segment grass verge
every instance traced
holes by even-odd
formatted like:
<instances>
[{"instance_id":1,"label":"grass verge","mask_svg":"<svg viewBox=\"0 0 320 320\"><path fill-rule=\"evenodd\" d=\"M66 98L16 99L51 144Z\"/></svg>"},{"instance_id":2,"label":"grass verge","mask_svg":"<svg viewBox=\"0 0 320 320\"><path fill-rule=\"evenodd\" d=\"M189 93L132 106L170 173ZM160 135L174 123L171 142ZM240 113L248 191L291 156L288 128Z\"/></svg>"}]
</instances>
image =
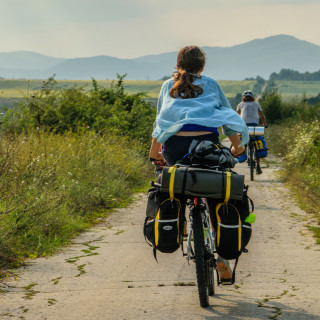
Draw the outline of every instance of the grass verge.
<instances>
[{"instance_id":1,"label":"grass verge","mask_svg":"<svg viewBox=\"0 0 320 320\"><path fill-rule=\"evenodd\" d=\"M33 258L53 253L58 248L66 244L76 235L98 221L99 217L105 217L113 208L126 206L132 199L132 195L139 191L146 190L148 180L152 174L151 169L139 146L122 138L111 136L101 136L92 132L88 132L80 134L71 134L59 135L47 133L35 133L27 135L13 135L1 136L0 145L0 270L21 266L25 258ZM6 275L0 271L0 278Z\"/></svg>"},{"instance_id":2,"label":"grass verge","mask_svg":"<svg viewBox=\"0 0 320 320\"><path fill-rule=\"evenodd\" d=\"M283 165L284 169L282 174L299 203L300 207L316 219L314 224L306 226L313 232L316 239L316 243L320 245L320 199L319 195L320 179L320 124L317 119L309 123L301 122L290 122L275 126L268 130L267 142L272 152L282 157Z\"/></svg>"}]
</instances>

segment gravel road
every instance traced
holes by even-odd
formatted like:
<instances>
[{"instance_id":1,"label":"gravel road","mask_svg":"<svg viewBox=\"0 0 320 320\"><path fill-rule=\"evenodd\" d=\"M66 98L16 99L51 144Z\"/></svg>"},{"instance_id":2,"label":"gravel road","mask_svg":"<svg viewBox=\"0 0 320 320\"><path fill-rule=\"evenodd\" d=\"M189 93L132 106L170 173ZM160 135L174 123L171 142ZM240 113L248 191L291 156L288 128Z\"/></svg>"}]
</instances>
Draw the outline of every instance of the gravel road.
<instances>
[{"instance_id":1,"label":"gravel road","mask_svg":"<svg viewBox=\"0 0 320 320\"><path fill-rule=\"evenodd\" d=\"M210 306L204 310L199 304L195 276L195 268L193 263L189 265L180 250L172 254L158 254L158 263L154 260L151 248L145 243L142 233L142 226L145 214L145 195L139 195L137 201L129 208L116 211L99 225L75 239L72 244L54 256L29 261L27 266L16 272L16 277L0 284L0 290L6 293L0 294L0 319L81 319L127 319L181 319L185 320L210 319L296 319L320 319L320 248L305 225L313 222L307 214L299 208L287 189L277 176L277 163L263 169L263 173L253 183L249 179L249 170L245 164L238 164L236 172L246 174L246 181L249 185L249 196L254 200L257 219L254 225L253 235L248 247L249 252L242 255L239 261L235 286L216 286L216 295L210 299Z\"/></svg>"}]
</instances>

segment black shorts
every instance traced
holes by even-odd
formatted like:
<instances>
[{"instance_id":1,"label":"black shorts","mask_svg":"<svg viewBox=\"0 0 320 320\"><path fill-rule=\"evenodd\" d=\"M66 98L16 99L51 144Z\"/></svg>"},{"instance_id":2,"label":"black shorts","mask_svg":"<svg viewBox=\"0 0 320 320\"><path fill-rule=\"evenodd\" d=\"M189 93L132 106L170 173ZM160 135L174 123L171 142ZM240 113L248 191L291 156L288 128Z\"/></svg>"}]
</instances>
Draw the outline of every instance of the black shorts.
<instances>
[{"instance_id":1,"label":"black shorts","mask_svg":"<svg viewBox=\"0 0 320 320\"><path fill-rule=\"evenodd\" d=\"M220 144L219 137L215 132L210 134L206 134L197 136L179 136L175 135L171 137L163 143L162 148L162 152L165 159L169 166L174 165L178 161L182 159L189 151L189 147L193 140L202 141L206 140L211 141L216 144Z\"/></svg>"}]
</instances>

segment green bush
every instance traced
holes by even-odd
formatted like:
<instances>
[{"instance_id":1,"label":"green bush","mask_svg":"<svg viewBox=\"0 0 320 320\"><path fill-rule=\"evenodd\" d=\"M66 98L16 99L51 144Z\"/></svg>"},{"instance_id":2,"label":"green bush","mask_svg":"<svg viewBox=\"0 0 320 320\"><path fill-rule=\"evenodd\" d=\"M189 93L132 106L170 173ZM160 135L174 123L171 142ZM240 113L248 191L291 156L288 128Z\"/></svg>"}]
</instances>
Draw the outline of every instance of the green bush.
<instances>
[{"instance_id":1,"label":"green bush","mask_svg":"<svg viewBox=\"0 0 320 320\"><path fill-rule=\"evenodd\" d=\"M271 92L263 96L259 101L259 103L260 103L267 120L269 124L273 124L280 123L282 120L282 105L281 96L275 92Z\"/></svg>"},{"instance_id":2,"label":"green bush","mask_svg":"<svg viewBox=\"0 0 320 320\"><path fill-rule=\"evenodd\" d=\"M320 110L319 105L310 105L304 96L300 101L293 101L283 102L280 95L276 91L272 91L264 94L262 98L259 101L269 124L279 124L285 122L289 120L294 122L299 121L304 121L309 122L320 118Z\"/></svg>"},{"instance_id":3,"label":"green bush","mask_svg":"<svg viewBox=\"0 0 320 320\"><path fill-rule=\"evenodd\" d=\"M59 133L61 134L69 131L76 132L85 128L101 134L113 134L128 137L133 140L140 142L142 151L149 143L156 110L151 102L145 102L145 93L131 94L126 93L124 89L124 76L118 76L118 81L112 84L110 88L106 88L99 86L96 80L92 80L92 89L88 92L81 88L75 87L59 90L54 90L56 83L54 78L49 78L43 85L41 89L32 96L24 99L12 109L8 109L3 117L2 130L12 133L32 132L36 129L38 130Z\"/></svg>"},{"instance_id":4,"label":"green bush","mask_svg":"<svg viewBox=\"0 0 320 320\"><path fill-rule=\"evenodd\" d=\"M285 164L288 169L302 172L301 178L312 190L317 191L320 189L320 124L317 120L310 123L300 122L290 128L290 135L292 138L292 143L284 156Z\"/></svg>"}]
</instances>

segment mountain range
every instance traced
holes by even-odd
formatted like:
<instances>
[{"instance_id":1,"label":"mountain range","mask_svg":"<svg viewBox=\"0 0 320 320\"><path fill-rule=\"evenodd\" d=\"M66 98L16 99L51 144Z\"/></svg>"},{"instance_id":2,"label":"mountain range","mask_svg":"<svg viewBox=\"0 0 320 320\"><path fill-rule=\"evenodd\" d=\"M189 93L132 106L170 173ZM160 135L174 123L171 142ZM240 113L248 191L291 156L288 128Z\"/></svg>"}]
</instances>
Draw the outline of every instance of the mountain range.
<instances>
[{"instance_id":1,"label":"mountain range","mask_svg":"<svg viewBox=\"0 0 320 320\"><path fill-rule=\"evenodd\" d=\"M14 52L0 52L0 77L5 78L45 79L55 74L55 79L88 80L93 77L97 80L115 79L117 74L127 74L126 80L158 80L166 76L170 76L175 68L177 51L144 56L132 59L122 59L105 55L80 58L56 58L29 51L16 51ZM268 80L271 73L278 72L284 68L291 69L301 72L312 72L320 70L320 46L288 35L277 35L266 38L257 39L238 45L227 47L202 47L208 56L204 74L219 80L242 80L246 78L260 76Z\"/></svg>"}]
</instances>

